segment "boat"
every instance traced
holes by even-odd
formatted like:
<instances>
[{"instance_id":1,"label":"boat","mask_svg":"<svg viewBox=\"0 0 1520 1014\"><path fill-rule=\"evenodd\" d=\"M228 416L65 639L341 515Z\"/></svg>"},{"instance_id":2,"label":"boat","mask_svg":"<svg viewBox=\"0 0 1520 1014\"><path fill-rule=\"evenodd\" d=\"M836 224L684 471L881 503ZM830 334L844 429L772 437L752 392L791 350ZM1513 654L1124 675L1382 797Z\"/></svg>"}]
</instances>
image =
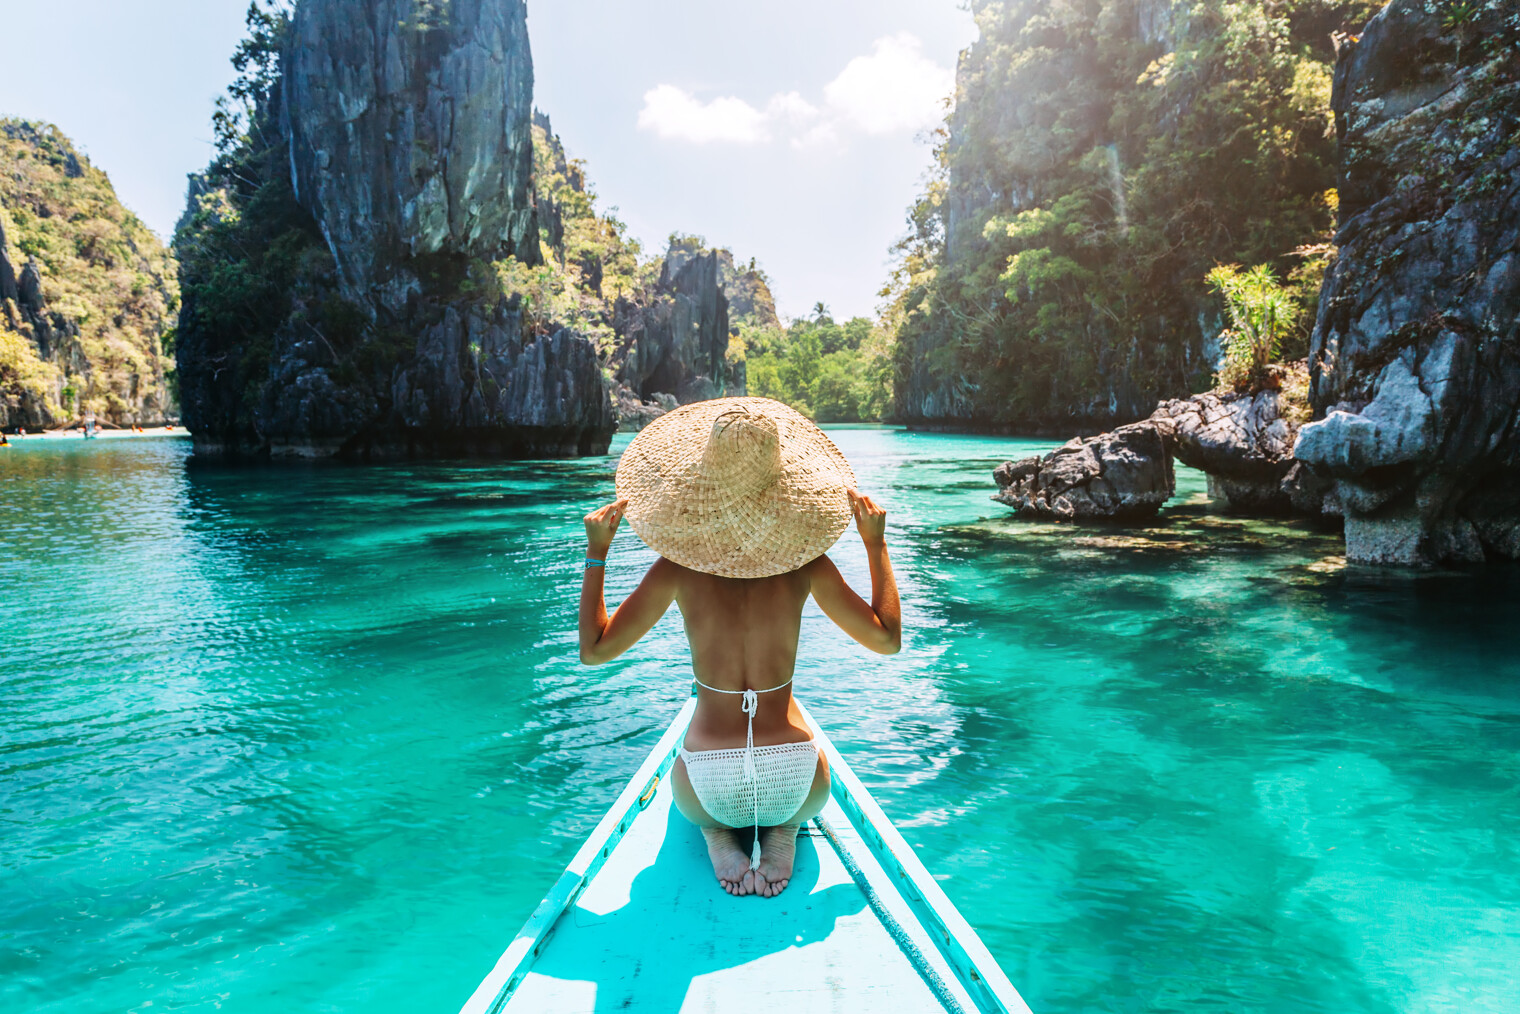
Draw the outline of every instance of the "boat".
<instances>
[{"instance_id":1,"label":"boat","mask_svg":"<svg viewBox=\"0 0 1520 1014\"><path fill-rule=\"evenodd\" d=\"M668 776L697 702L688 702L462 1009L460 1014L596 1014L613 1011L690 1012L950 1012L954 1014L1029 1014L1029 1009L971 926L962 917L804 706L798 704L832 770L831 797L822 813L799 833L794 874L778 898L730 897L715 883L701 833L673 807Z\"/></svg>"}]
</instances>

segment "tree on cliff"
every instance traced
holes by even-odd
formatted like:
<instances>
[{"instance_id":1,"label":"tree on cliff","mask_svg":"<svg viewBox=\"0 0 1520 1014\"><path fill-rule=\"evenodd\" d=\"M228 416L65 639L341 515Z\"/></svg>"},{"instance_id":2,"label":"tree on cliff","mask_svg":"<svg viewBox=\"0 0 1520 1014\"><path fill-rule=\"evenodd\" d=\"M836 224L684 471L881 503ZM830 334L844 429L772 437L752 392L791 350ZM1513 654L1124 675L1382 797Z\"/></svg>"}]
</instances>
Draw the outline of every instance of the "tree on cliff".
<instances>
[{"instance_id":1,"label":"tree on cliff","mask_svg":"<svg viewBox=\"0 0 1520 1014\"><path fill-rule=\"evenodd\" d=\"M1334 213L1334 139L1329 107L1331 32L1358 25L1378 7L1364 0L1243 0L1222 4L1172 0L973 0L980 37L961 61L954 109L935 149L935 170L909 216L910 234L898 247L900 265L888 292L896 332L896 404L903 419L1059 427L1116 422L1148 414L1158 397L1206 387L1216 365L1222 306L1204 279L1219 262L1270 263L1306 294L1317 286Z\"/></svg>"},{"instance_id":2,"label":"tree on cliff","mask_svg":"<svg viewBox=\"0 0 1520 1014\"><path fill-rule=\"evenodd\" d=\"M297 202L290 183L289 144L278 123L280 92L279 59L291 26L290 6L270 0L253 0L246 13L247 34L232 59L237 75L213 113L215 156L205 171L191 178L187 208L177 227L175 240L184 302L179 334L201 348L182 378L190 401L207 407L215 417L206 423L225 432L252 432L262 383L267 379L275 332L290 317L295 299L304 294L327 293L335 286L334 265L316 222ZM334 301L323 301L326 328L317 323L327 342L351 339L360 315ZM225 393L221 398L209 395L212 388Z\"/></svg>"}]
</instances>

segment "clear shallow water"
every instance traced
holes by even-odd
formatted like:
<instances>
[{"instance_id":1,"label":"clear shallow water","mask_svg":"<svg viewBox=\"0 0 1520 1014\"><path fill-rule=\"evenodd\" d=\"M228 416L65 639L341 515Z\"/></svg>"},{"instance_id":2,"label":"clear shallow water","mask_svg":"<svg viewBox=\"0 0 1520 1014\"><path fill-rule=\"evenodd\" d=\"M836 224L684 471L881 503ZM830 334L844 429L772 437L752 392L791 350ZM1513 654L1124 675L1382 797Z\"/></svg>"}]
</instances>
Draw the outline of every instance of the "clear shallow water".
<instances>
[{"instance_id":1,"label":"clear shallow water","mask_svg":"<svg viewBox=\"0 0 1520 1014\"><path fill-rule=\"evenodd\" d=\"M663 729L689 688L678 618L673 613L623 661L595 670L574 663L581 513L610 497L614 458L548 463L234 469L187 465L183 440L27 442L0 454L0 999L5 1011L455 1011ZM1517 571L1414 575L1342 569L1337 538L1299 527L1208 516L1198 473L1182 475L1185 496L1150 530L1074 529L1016 523L987 498L993 465L1046 444L856 428L834 433L867 488L887 505L909 632L903 653L885 660L850 645L809 610L797 687L1037 1011L1287 1010L1313 1012L1512 1011L1520 1007L1520 673ZM652 557L625 531L608 566L611 601L627 592ZM851 535L831 555L864 588L865 564Z\"/></svg>"}]
</instances>

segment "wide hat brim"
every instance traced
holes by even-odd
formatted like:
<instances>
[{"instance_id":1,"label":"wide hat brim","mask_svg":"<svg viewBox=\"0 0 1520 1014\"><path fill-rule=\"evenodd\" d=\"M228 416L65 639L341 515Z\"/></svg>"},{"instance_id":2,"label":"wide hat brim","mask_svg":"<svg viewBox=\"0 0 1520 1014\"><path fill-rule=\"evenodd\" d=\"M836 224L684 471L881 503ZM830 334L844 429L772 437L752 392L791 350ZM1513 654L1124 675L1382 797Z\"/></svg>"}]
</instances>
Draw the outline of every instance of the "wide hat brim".
<instances>
[{"instance_id":1,"label":"wide hat brim","mask_svg":"<svg viewBox=\"0 0 1520 1014\"><path fill-rule=\"evenodd\" d=\"M828 551L849 525L853 516L847 491L857 484L851 466L833 442L809 419L780 402L762 397L713 399L682 406L654 420L639 433L623 453L616 474L616 496L629 502L624 515L637 535L656 553L692 570L725 577L760 578L793 571ZM736 417L759 418L776 428L779 453L773 475L761 474L752 482L716 475L707 449L715 426Z\"/></svg>"}]
</instances>

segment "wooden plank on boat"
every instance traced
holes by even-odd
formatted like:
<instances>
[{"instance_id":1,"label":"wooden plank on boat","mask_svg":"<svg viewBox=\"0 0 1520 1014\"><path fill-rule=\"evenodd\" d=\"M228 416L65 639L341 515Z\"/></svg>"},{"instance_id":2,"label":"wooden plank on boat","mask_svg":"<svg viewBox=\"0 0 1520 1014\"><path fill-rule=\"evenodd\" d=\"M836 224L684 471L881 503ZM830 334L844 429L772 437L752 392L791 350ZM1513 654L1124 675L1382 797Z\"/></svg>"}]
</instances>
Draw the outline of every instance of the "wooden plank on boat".
<instances>
[{"instance_id":1,"label":"wooden plank on boat","mask_svg":"<svg viewBox=\"0 0 1520 1014\"><path fill-rule=\"evenodd\" d=\"M774 899L729 896L717 887L701 835L674 807L666 775L695 705L690 701L461 1013L509 1012L694 1011L929 1011L1028 1012L999 968L824 736L818 741L837 770L832 796L820 819L799 837L795 870L786 892ZM884 827L865 827L874 816Z\"/></svg>"}]
</instances>

